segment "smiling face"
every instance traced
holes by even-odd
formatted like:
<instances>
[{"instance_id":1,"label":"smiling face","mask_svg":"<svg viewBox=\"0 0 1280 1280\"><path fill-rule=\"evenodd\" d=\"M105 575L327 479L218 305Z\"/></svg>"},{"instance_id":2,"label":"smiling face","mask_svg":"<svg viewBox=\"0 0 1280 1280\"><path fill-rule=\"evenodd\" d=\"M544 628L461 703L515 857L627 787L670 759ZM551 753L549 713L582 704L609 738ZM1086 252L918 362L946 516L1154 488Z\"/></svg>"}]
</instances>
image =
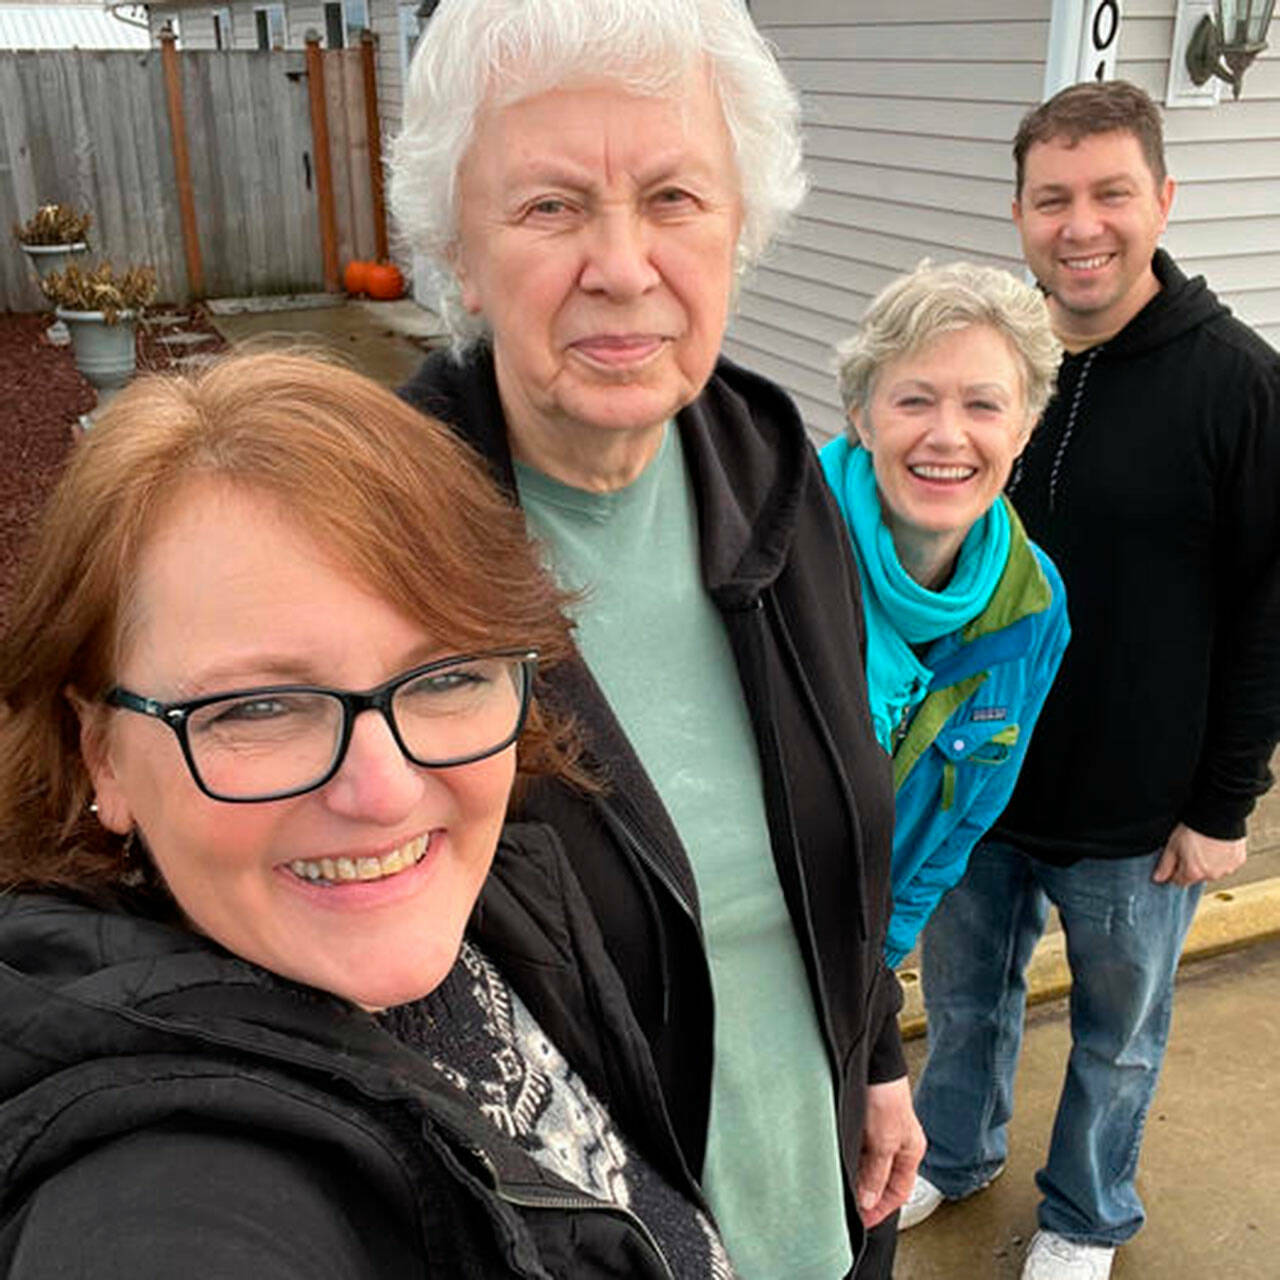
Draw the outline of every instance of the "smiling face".
<instances>
[{"instance_id":1,"label":"smiling face","mask_svg":"<svg viewBox=\"0 0 1280 1280\"><path fill-rule=\"evenodd\" d=\"M900 357L878 369L867 406L850 414L861 443L871 456L883 514L905 568L926 585L936 585L939 572L945 578L969 529L997 499L1030 432L1021 369L1006 338L985 324L940 334L919 350Z\"/></svg>"},{"instance_id":2,"label":"smiling face","mask_svg":"<svg viewBox=\"0 0 1280 1280\"><path fill-rule=\"evenodd\" d=\"M1049 296L1050 311L1059 336L1101 340L1120 330L1160 289L1150 264L1168 219L1174 188L1171 178L1157 184L1136 137L1126 130L1085 136L1074 144L1060 138L1033 144L1026 154L1023 187L1012 208L1028 265Z\"/></svg>"},{"instance_id":3,"label":"smiling face","mask_svg":"<svg viewBox=\"0 0 1280 1280\"><path fill-rule=\"evenodd\" d=\"M492 329L499 390L517 455L569 484L601 488L629 482L657 448L663 423L698 394L712 371L727 321L741 208L730 138L708 78L700 73L681 95L641 98L608 83L558 89L482 114L459 176L460 231L455 263L467 309L484 315Z\"/></svg>"},{"instance_id":4,"label":"smiling face","mask_svg":"<svg viewBox=\"0 0 1280 1280\"><path fill-rule=\"evenodd\" d=\"M462 931L491 864L514 775L515 747L475 764L440 770L419 769L404 758L377 712L357 717L345 762L324 788L288 800L235 805L211 800L196 789L173 733L157 719L115 710L98 731L85 734L86 755L103 824L122 835L135 827L190 926L265 969L374 1009L418 998L439 984L456 959ZM428 634L387 603L366 593L262 495L201 480L189 487L142 551L118 683L159 700L175 700L275 683L298 682L351 690L366 689L441 653ZM318 884L307 872L325 874L346 860L366 879Z\"/></svg>"}]
</instances>

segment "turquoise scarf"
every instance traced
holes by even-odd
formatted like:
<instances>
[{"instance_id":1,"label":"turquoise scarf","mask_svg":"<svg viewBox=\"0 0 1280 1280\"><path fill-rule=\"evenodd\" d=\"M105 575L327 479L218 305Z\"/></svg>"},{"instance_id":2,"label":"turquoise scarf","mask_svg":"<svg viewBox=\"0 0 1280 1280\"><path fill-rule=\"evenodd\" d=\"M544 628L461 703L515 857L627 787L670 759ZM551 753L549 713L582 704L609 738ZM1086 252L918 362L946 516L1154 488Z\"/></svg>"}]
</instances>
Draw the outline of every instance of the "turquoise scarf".
<instances>
[{"instance_id":1,"label":"turquoise scarf","mask_svg":"<svg viewBox=\"0 0 1280 1280\"><path fill-rule=\"evenodd\" d=\"M996 589L1009 556L1010 522L1004 502L999 500L973 526L963 542L951 580L938 592L919 585L903 568L882 515L871 458L865 450L840 437L821 450L822 466L849 529L861 573L868 629L867 678L873 719L880 743L891 752L893 733L926 694L933 673L918 660L910 646L933 642L966 626L986 608Z\"/></svg>"}]
</instances>

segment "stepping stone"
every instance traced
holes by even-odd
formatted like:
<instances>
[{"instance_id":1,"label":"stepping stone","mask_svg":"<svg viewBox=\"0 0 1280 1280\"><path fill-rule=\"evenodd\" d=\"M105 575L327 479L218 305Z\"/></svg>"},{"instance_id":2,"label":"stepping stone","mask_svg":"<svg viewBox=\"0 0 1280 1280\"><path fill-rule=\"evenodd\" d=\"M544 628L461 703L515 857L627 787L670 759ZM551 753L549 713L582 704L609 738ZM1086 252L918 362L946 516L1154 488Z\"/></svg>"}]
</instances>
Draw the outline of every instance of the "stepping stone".
<instances>
[{"instance_id":1,"label":"stepping stone","mask_svg":"<svg viewBox=\"0 0 1280 1280\"><path fill-rule=\"evenodd\" d=\"M206 332L181 332L175 334L163 335L158 338L159 342L169 347L192 347L217 341L217 335Z\"/></svg>"}]
</instances>

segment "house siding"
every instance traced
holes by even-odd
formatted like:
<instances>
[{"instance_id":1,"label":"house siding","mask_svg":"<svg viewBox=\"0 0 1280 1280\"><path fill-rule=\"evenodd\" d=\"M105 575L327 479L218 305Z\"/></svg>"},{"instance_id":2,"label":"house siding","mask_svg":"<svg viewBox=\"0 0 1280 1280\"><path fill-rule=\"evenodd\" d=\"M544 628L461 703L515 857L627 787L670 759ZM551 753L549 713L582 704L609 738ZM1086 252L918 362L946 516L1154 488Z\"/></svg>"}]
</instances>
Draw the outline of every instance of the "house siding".
<instances>
[{"instance_id":1,"label":"house siding","mask_svg":"<svg viewBox=\"0 0 1280 1280\"><path fill-rule=\"evenodd\" d=\"M942 261L962 257L1024 270L1009 212L1011 184L1010 144L1020 117L1043 96L1054 0L976 0L962 7L939 0L752 0L751 11L801 95L810 194L789 232L745 282L725 353L774 378L792 392L815 437L823 438L843 428L831 367L831 344L846 335L876 289L926 256ZM1280 346L1280 38L1273 26L1272 47L1249 69L1239 103L1225 90L1218 106L1164 109L1168 167L1179 184L1165 244L1189 272L1202 274L1235 312L1274 345ZM1125 0L1114 74L1138 83L1163 105L1173 41L1176 0Z\"/></svg>"},{"instance_id":2,"label":"house siding","mask_svg":"<svg viewBox=\"0 0 1280 1280\"><path fill-rule=\"evenodd\" d=\"M1217 107L1173 107L1163 111L1168 169L1178 184L1165 245L1189 274L1201 274L1236 314L1280 349L1280 50L1280 23L1273 23L1269 48L1246 73L1241 100L1233 101L1226 85ZM1172 47L1177 0L1126 0L1116 74L1141 86L1163 104L1170 57L1183 55Z\"/></svg>"},{"instance_id":3,"label":"house siding","mask_svg":"<svg viewBox=\"0 0 1280 1280\"><path fill-rule=\"evenodd\" d=\"M752 0L752 14L763 33L776 47L785 72L801 94L810 194L786 236L747 279L725 346L726 354L778 380L792 392L815 438L840 432L843 421L832 371L832 344L847 334L874 292L925 256L940 260L965 258L1023 270L1017 239L1008 217L1012 188L1009 143L1023 113L1041 97L1052 0L975 0L962 8L947 0L919 0L907 7L893 0Z\"/></svg>"}]
</instances>

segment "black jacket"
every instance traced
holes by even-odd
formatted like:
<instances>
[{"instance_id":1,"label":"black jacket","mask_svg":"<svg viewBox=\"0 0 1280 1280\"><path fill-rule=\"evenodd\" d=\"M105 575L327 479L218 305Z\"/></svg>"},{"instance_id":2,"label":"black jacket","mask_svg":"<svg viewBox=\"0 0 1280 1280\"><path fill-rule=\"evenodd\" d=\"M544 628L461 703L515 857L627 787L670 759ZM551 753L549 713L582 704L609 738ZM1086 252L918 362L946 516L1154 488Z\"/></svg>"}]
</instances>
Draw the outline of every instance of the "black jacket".
<instances>
[{"instance_id":1,"label":"black jacket","mask_svg":"<svg viewBox=\"0 0 1280 1280\"><path fill-rule=\"evenodd\" d=\"M895 1022L901 991L881 959L889 906L892 788L888 758L876 744L867 707L863 660L864 630L858 581L841 520L792 402L778 387L721 359L704 392L677 417L698 509L703 581L726 626L757 740L774 859L805 962L835 1081L845 1182L852 1194L865 1107L865 1084L906 1074ZM668 814L590 673L580 661L556 670L541 695L574 712L586 735L591 760L609 781L605 793L590 798L557 784L531 790L521 812L559 830L648 1039L687 1164L699 1172L704 1155L712 1068L712 995L692 868ZM401 393L409 402L448 423L486 458L500 483L514 497L517 490L490 351L480 347L460 366L444 353L433 354ZM863 1236L850 1193L849 1214L855 1255Z\"/></svg>"},{"instance_id":2,"label":"black jacket","mask_svg":"<svg viewBox=\"0 0 1280 1280\"><path fill-rule=\"evenodd\" d=\"M92 1276L99 1280L245 1280L415 1280L667 1277L667 1266L636 1219L563 1183L505 1138L415 1053L347 1003L272 976L184 929L50 895L0 896L0 1274L18 1280ZM553 834L544 828L509 827L469 930L648 1161L699 1206L703 1204L676 1148L646 1045L629 1011L594 921Z\"/></svg>"},{"instance_id":3,"label":"black jacket","mask_svg":"<svg viewBox=\"0 0 1280 1280\"><path fill-rule=\"evenodd\" d=\"M1227 311L1199 277L1188 279L1162 250L1152 263L1162 289L1115 338L1063 360L1056 397L1032 439L1009 493L1031 536L1052 557L1066 584L1074 634L1030 748L1013 798L994 830L1047 861L1143 855L1162 845L1178 821L1212 837L1238 838L1258 794L1269 786L1268 760L1280 729L1280 356Z\"/></svg>"}]
</instances>

